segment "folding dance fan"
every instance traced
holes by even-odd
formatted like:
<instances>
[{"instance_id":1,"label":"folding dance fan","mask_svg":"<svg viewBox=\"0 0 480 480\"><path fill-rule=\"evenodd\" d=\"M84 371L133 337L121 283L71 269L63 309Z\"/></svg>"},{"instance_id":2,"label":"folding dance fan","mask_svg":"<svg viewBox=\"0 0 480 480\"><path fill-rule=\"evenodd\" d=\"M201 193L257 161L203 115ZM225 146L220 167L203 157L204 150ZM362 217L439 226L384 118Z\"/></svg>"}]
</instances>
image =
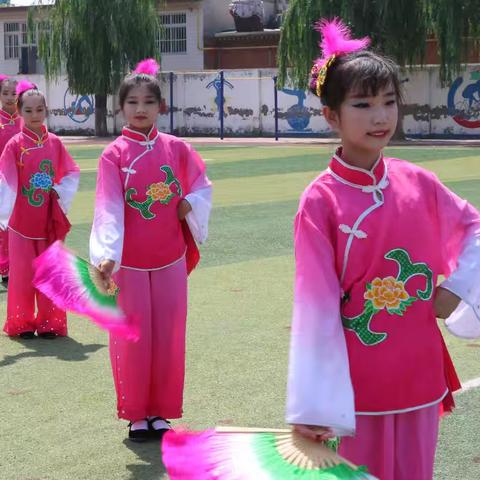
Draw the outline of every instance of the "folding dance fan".
<instances>
[{"instance_id":1,"label":"folding dance fan","mask_svg":"<svg viewBox=\"0 0 480 480\"><path fill-rule=\"evenodd\" d=\"M99 270L85 260L75 255L65 247L61 241L56 241L46 250L34 260L34 276L33 283L36 288L49 298L60 308L88 316L92 321L102 328L107 330L113 334L132 340L138 339L138 330L117 304L117 289L113 281L108 289L105 288L103 279Z\"/></svg>"},{"instance_id":2,"label":"folding dance fan","mask_svg":"<svg viewBox=\"0 0 480 480\"><path fill-rule=\"evenodd\" d=\"M291 479L314 480L374 480L365 467L358 467L339 456L324 444L310 440L288 430L275 430L221 427L201 432L175 431L171 430L166 433L162 443L163 461L171 480L282 480Z\"/></svg>"}]
</instances>

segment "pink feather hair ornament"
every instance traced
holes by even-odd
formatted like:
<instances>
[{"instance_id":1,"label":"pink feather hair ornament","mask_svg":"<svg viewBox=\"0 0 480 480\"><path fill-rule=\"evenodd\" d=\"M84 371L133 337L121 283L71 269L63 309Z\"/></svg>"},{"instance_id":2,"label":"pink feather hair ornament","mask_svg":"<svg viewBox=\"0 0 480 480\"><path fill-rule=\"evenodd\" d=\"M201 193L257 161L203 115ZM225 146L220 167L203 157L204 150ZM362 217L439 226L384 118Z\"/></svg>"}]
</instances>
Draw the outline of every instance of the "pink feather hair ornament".
<instances>
[{"instance_id":1,"label":"pink feather hair ornament","mask_svg":"<svg viewBox=\"0 0 480 480\"><path fill-rule=\"evenodd\" d=\"M138 63L133 73L136 74L144 74L156 77L160 70L160 66L155 59L151 58L142 60Z\"/></svg>"},{"instance_id":2,"label":"pink feather hair ornament","mask_svg":"<svg viewBox=\"0 0 480 480\"><path fill-rule=\"evenodd\" d=\"M16 95L19 96L26 92L26 91L34 89L37 89L37 86L33 83L27 80L22 80L17 83L16 90Z\"/></svg>"},{"instance_id":3,"label":"pink feather hair ornament","mask_svg":"<svg viewBox=\"0 0 480 480\"><path fill-rule=\"evenodd\" d=\"M338 56L344 55L364 49L370 44L370 39L366 37L359 39L352 39L350 29L336 16L333 20L322 19L315 24L315 30L321 33L322 39L319 45L322 52L322 56L316 59L312 68L311 73L312 77L310 85L311 90L315 92L320 98L322 88L325 82L328 69Z\"/></svg>"},{"instance_id":4,"label":"pink feather hair ornament","mask_svg":"<svg viewBox=\"0 0 480 480\"><path fill-rule=\"evenodd\" d=\"M9 77L8 75L0 74L0 83L4 82L3 81L8 79Z\"/></svg>"}]
</instances>

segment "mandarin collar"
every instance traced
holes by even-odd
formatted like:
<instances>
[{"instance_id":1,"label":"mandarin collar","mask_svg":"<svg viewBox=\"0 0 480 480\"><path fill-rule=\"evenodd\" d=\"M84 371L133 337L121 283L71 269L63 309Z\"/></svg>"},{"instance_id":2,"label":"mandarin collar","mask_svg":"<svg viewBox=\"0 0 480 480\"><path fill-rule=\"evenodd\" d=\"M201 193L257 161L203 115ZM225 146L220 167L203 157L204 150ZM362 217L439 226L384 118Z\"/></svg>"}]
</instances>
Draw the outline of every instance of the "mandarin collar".
<instances>
[{"instance_id":1,"label":"mandarin collar","mask_svg":"<svg viewBox=\"0 0 480 480\"><path fill-rule=\"evenodd\" d=\"M329 168L339 179L359 187L379 186L385 178L386 174L386 168L385 161L381 153L373 167L369 170L347 164L341 157L341 146L335 153L330 161Z\"/></svg>"},{"instance_id":2,"label":"mandarin collar","mask_svg":"<svg viewBox=\"0 0 480 480\"><path fill-rule=\"evenodd\" d=\"M42 146L46 141L48 137L48 131L45 125L42 125L42 131L41 135L36 134L36 133L29 129L25 126L23 126L22 130L22 134L27 138L38 146Z\"/></svg>"},{"instance_id":3,"label":"mandarin collar","mask_svg":"<svg viewBox=\"0 0 480 480\"><path fill-rule=\"evenodd\" d=\"M136 141L142 143L149 143L154 141L158 135L158 130L154 124L151 129L147 135L137 131L131 129L127 127L123 127L122 131L122 135L128 139Z\"/></svg>"},{"instance_id":4,"label":"mandarin collar","mask_svg":"<svg viewBox=\"0 0 480 480\"><path fill-rule=\"evenodd\" d=\"M12 114L9 113L2 109L0 109L0 119L10 122L14 123L19 117L18 113L16 112L15 112Z\"/></svg>"}]
</instances>

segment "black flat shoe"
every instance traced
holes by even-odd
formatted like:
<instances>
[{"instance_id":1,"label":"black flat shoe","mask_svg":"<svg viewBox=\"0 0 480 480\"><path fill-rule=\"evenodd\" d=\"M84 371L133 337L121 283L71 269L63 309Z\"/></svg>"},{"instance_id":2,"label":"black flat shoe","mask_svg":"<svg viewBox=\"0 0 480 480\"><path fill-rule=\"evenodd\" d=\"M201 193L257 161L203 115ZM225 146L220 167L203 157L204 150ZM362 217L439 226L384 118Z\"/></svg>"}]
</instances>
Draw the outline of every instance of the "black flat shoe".
<instances>
[{"instance_id":1,"label":"black flat shoe","mask_svg":"<svg viewBox=\"0 0 480 480\"><path fill-rule=\"evenodd\" d=\"M19 334L19 337L23 339L34 339L35 337L35 333L32 331L26 331Z\"/></svg>"},{"instance_id":2,"label":"black flat shoe","mask_svg":"<svg viewBox=\"0 0 480 480\"><path fill-rule=\"evenodd\" d=\"M133 430L131 429L132 425L131 421L128 426L129 428L128 436L129 440L133 441L134 442L144 442L151 438L149 429L148 428L144 429L139 429Z\"/></svg>"},{"instance_id":3,"label":"black flat shoe","mask_svg":"<svg viewBox=\"0 0 480 480\"><path fill-rule=\"evenodd\" d=\"M58 335L56 333L52 332L42 332L44 333L39 333L38 336L44 339L48 339L51 340L56 339Z\"/></svg>"},{"instance_id":4,"label":"black flat shoe","mask_svg":"<svg viewBox=\"0 0 480 480\"><path fill-rule=\"evenodd\" d=\"M161 439L167 431L172 429L169 421L161 417L156 416L148 420L148 422L150 437L154 439ZM160 424L156 426L157 428L154 427L154 423L159 422Z\"/></svg>"}]
</instances>

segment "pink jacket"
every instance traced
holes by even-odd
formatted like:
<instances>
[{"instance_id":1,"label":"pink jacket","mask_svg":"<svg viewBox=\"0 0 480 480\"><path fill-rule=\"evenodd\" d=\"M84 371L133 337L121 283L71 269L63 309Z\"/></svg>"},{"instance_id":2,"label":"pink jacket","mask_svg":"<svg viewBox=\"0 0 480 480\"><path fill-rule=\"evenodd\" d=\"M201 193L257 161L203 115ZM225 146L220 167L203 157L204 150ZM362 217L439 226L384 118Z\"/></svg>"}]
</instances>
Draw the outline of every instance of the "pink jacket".
<instances>
[{"instance_id":1,"label":"pink jacket","mask_svg":"<svg viewBox=\"0 0 480 480\"><path fill-rule=\"evenodd\" d=\"M21 132L14 136L7 144L0 159L0 172L1 176L0 191L4 200L1 207L0 216L0 222L4 229L8 223L8 227L25 237L35 239L47 239L47 229L51 189L55 189L60 197L58 201L66 214L78 185L80 170L58 137L50 132L44 127L42 136L37 135L24 126Z\"/></svg>"},{"instance_id":2,"label":"pink jacket","mask_svg":"<svg viewBox=\"0 0 480 480\"><path fill-rule=\"evenodd\" d=\"M105 149L100 159L97 184L95 218L90 242L92 262L97 265L104 259L112 259L126 268L145 270L162 268L176 261L184 255L186 247L181 225L177 216L177 204L184 196L191 201L198 225L191 230L200 242L205 239L210 207L210 183L206 175L204 162L191 146L173 136L159 133L154 126L147 136L124 127L121 135ZM195 195L202 190L208 198Z\"/></svg>"},{"instance_id":3,"label":"pink jacket","mask_svg":"<svg viewBox=\"0 0 480 480\"><path fill-rule=\"evenodd\" d=\"M296 280L291 349L287 417L288 422L330 426L343 435L354 431L354 414L387 414L417 409L440 402L447 394L447 367L444 363L444 349L433 307L433 298L439 275L450 275L457 267L457 262L462 254L473 255L480 261L480 215L473 207L442 185L432 173L401 160L381 157L370 171L351 167L335 154L328 168L304 191L295 223ZM480 325L480 307L471 303L474 321ZM475 285L475 274L468 270L463 278Z\"/></svg>"}]
</instances>

